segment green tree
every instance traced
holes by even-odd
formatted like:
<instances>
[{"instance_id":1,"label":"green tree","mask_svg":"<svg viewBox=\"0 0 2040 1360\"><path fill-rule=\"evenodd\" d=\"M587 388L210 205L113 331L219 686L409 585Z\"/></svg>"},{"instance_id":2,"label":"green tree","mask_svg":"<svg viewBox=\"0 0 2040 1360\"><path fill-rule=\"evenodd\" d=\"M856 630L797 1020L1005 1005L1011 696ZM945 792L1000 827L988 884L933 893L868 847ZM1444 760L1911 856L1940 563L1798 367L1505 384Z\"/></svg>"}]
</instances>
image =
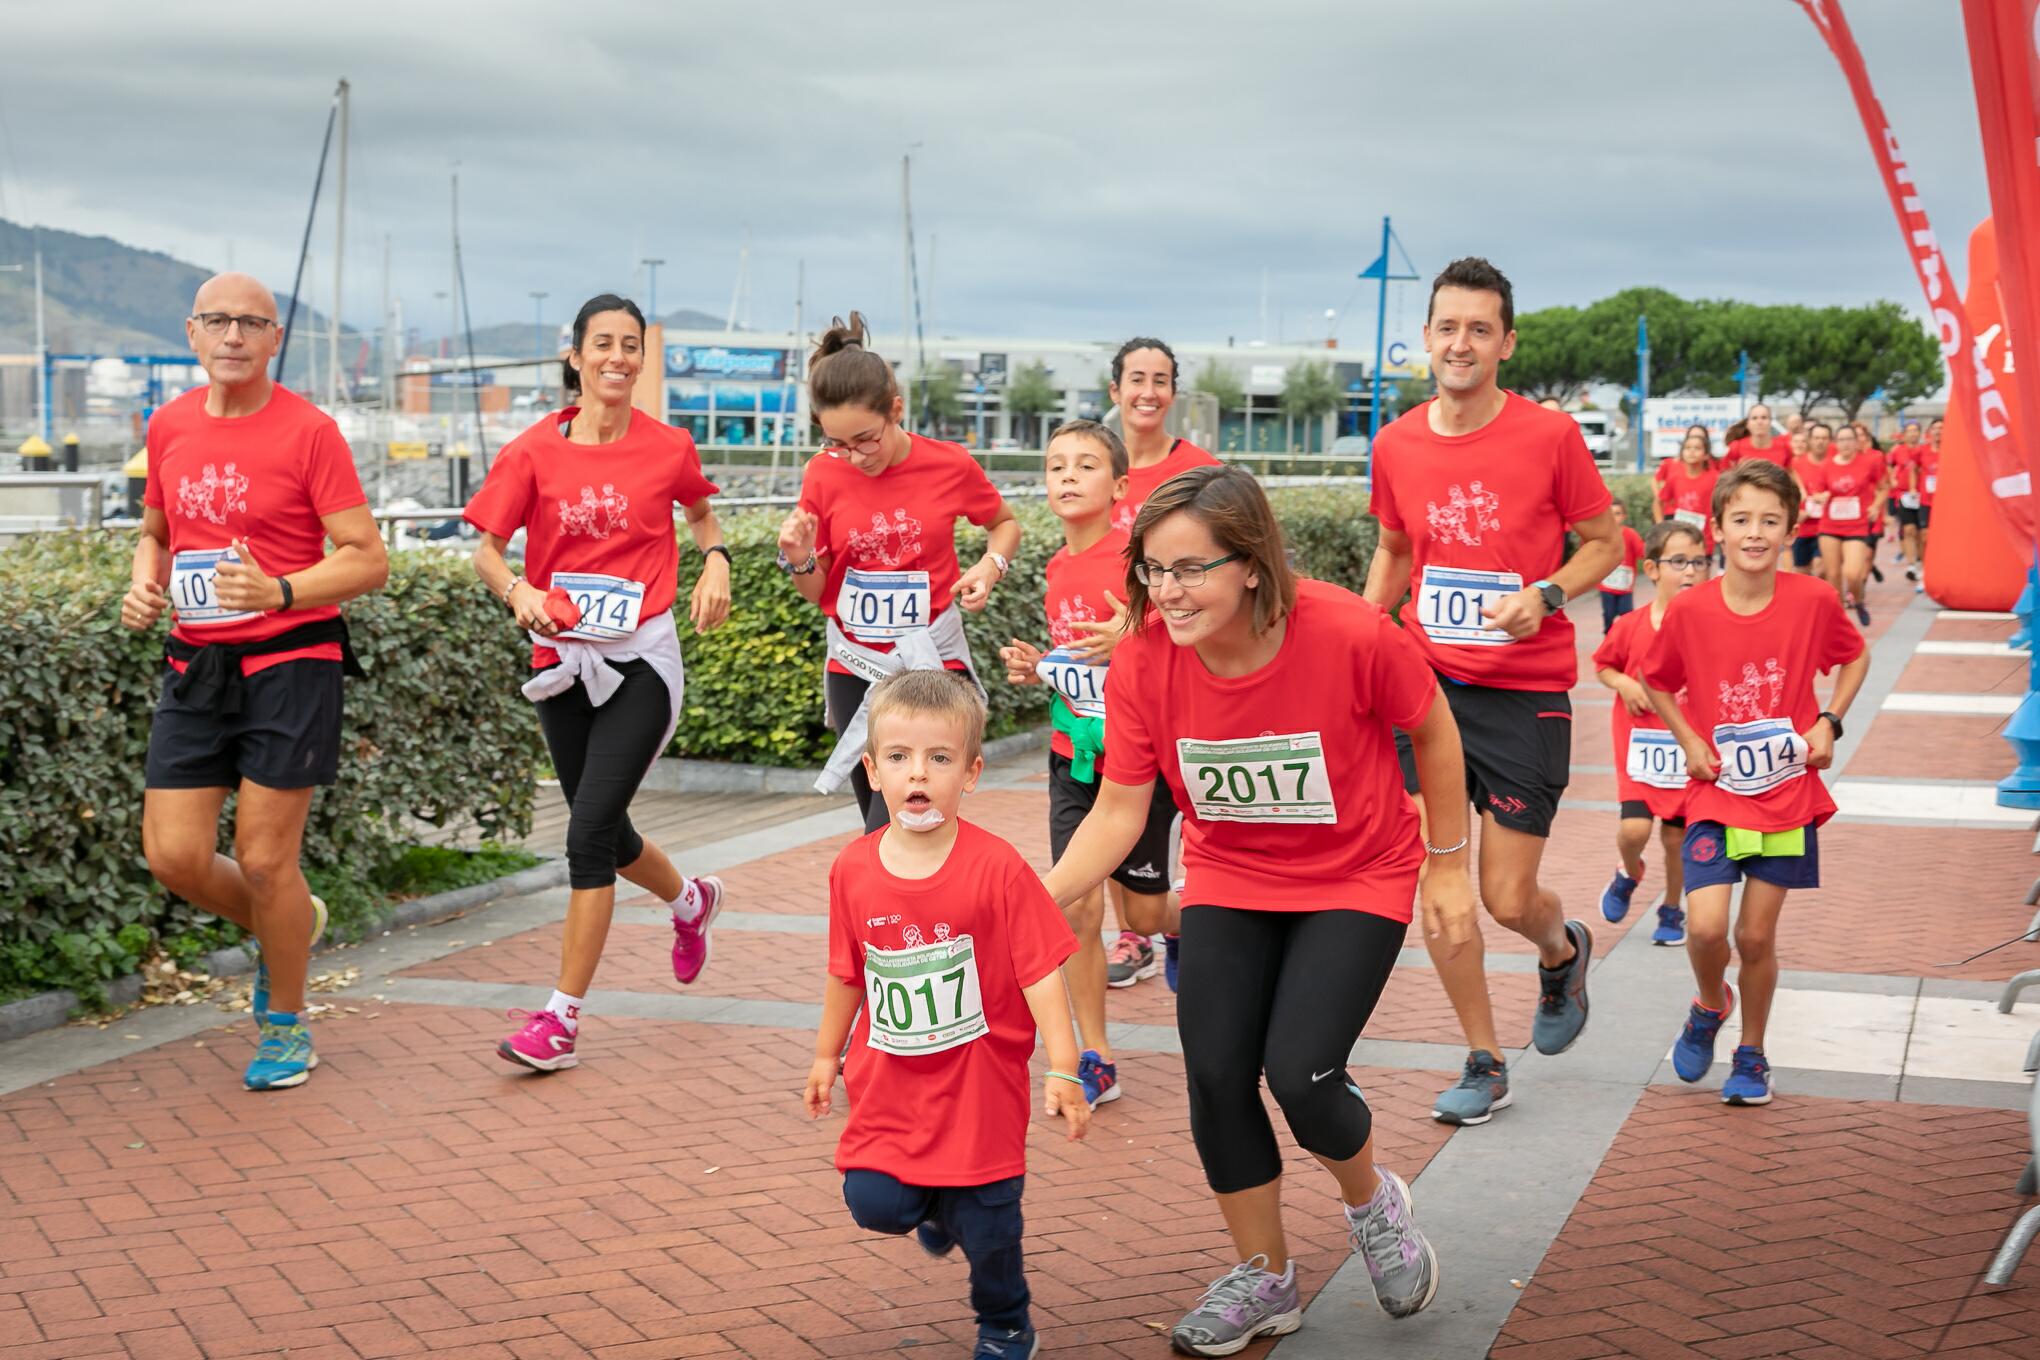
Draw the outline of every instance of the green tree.
<instances>
[{"instance_id":1,"label":"green tree","mask_svg":"<svg viewBox=\"0 0 2040 1360\"><path fill-rule=\"evenodd\" d=\"M1221 415L1242 409L1246 401L1244 386L1237 372L1230 364L1214 359L1201 364L1191 390L1211 395L1216 401Z\"/></svg>"},{"instance_id":2,"label":"green tree","mask_svg":"<svg viewBox=\"0 0 2040 1360\"><path fill-rule=\"evenodd\" d=\"M1037 444L1045 442L1036 432L1038 417L1061 408L1063 404L1063 394L1055 384L1046 363L1038 360L1020 368L1009 375L1004 394L1004 406L1016 422L1016 429L1027 429L1029 436L1016 436Z\"/></svg>"},{"instance_id":3,"label":"green tree","mask_svg":"<svg viewBox=\"0 0 2040 1360\"><path fill-rule=\"evenodd\" d=\"M1339 409L1342 396L1329 362L1305 359L1294 363L1286 370L1280 400L1281 408L1292 423L1291 445L1295 444L1293 425L1301 423L1305 429L1304 445L1308 446L1311 441L1308 432L1312 422L1321 420Z\"/></svg>"},{"instance_id":4,"label":"green tree","mask_svg":"<svg viewBox=\"0 0 2040 1360\"><path fill-rule=\"evenodd\" d=\"M1594 382L1611 380L1601 371L1606 365L1606 354L1598 352L1583 312L1571 306L1555 306L1516 316L1517 341L1514 353L1500 371L1503 385L1536 400L1554 397L1567 404L1577 399Z\"/></svg>"},{"instance_id":5,"label":"green tree","mask_svg":"<svg viewBox=\"0 0 2040 1360\"><path fill-rule=\"evenodd\" d=\"M1383 423L1431 398L1434 393L1434 385L1429 378L1410 376L1394 380L1384 384L1383 393Z\"/></svg>"},{"instance_id":6,"label":"green tree","mask_svg":"<svg viewBox=\"0 0 2040 1360\"><path fill-rule=\"evenodd\" d=\"M1637 286L1592 303L1582 314L1588 330L1587 343L1597 381L1633 385L1638 316L1646 317L1650 350L1649 374L1651 395L1700 394L1723 395L1734 391L1735 351L1725 353L1718 337L1720 309L1736 304L1690 301L1660 288Z\"/></svg>"},{"instance_id":7,"label":"green tree","mask_svg":"<svg viewBox=\"0 0 2040 1360\"><path fill-rule=\"evenodd\" d=\"M921 424L931 430L960 423L965 415L958 372L948 366L937 364L921 370L913 380L913 395L921 413Z\"/></svg>"}]
</instances>

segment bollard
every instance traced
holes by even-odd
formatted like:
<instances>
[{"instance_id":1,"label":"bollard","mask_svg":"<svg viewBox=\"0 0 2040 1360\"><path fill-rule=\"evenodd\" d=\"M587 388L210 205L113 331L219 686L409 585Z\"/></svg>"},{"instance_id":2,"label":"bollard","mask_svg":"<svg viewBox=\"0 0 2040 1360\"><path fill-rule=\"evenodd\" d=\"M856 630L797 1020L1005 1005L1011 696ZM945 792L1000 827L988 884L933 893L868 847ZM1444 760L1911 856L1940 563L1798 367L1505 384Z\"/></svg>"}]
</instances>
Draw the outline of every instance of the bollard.
<instances>
[{"instance_id":1,"label":"bollard","mask_svg":"<svg viewBox=\"0 0 2040 1360\"><path fill-rule=\"evenodd\" d=\"M63 440L62 470L67 473L76 473L79 469L79 460L81 440L79 435L74 432L66 435Z\"/></svg>"},{"instance_id":2,"label":"bollard","mask_svg":"<svg viewBox=\"0 0 2040 1360\"><path fill-rule=\"evenodd\" d=\"M51 470L50 465L51 447L37 435L31 435L18 449L21 459L21 471L28 473L45 473Z\"/></svg>"},{"instance_id":3,"label":"bollard","mask_svg":"<svg viewBox=\"0 0 2040 1360\"><path fill-rule=\"evenodd\" d=\"M2040 606L2040 571L2029 569L2027 580L2012 610L2019 620L2019 625L2007 640L2007 645L2017 649L2031 647L2033 638L2033 622L2036 606Z\"/></svg>"}]
</instances>

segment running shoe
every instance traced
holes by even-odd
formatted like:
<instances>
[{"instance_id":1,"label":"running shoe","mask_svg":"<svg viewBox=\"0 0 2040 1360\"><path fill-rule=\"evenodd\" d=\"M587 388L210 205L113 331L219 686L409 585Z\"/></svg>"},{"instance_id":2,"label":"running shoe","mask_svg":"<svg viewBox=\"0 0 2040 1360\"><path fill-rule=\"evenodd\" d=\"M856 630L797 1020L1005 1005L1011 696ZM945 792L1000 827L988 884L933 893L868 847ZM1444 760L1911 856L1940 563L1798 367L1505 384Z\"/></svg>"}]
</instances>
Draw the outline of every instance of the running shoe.
<instances>
[{"instance_id":1,"label":"running shoe","mask_svg":"<svg viewBox=\"0 0 2040 1360\"><path fill-rule=\"evenodd\" d=\"M1587 975L1592 955L1592 937L1585 924L1576 920L1567 920L1564 928L1575 949L1574 959L1555 969L1538 968L1541 988L1537 1012L1533 1020L1533 1043L1538 1052L1547 1055L1563 1053L1577 1040L1588 1019Z\"/></svg>"},{"instance_id":2,"label":"running shoe","mask_svg":"<svg viewBox=\"0 0 2040 1360\"><path fill-rule=\"evenodd\" d=\"M1172 1329L1170 1341L1179 1352L1199 1356L1228 1356L1237 1353L1260 1337L1285 1335L1297 1330L1302 1324L1302 1309L1293 1266L1281 1276L1266 1269L1267 1256L1259 1255L1235 1267L1208 1288L1199 1304Z\"/></svg>"},{"instance_id":3,"label":"running shoe","mask_svg":"<svg viewBox=\"0 0 2040 1360\"><path fill-rule=\"evenodd\" d=\"M1876 564L1874 558L1870 568L1872 576L1877 583L1883 583L1885 579L1881 570Z\"/></svg>"},{"instance_id":4,"label":"running shoe","mask_svg":"<svg viewBox=\"0 0 2040 1360\"><path fill-rule=\"evenodd\" d=\"M1080 1057L1077 1073L1089 1106L1094 1109L1101 1104L1117 1100L1122 1092L1116 1077L1116 1064L1103 1062L1095 1050L1084 1050Z\"/></svg>"},{"instance_id":5,"label":"running shoe","mask_svg":"<svg viewBox=\"0 0 2040 1360\"><path fill-rule=\"evenodd\" d=\"M931 1256L939 1258L946 1256L956 1248L956 1242L940 1225L936 1220L931 1218L918 1225L915 1231L916 1240L924 1251Z\"/></svg>"},{"instance_id":6,"label":"running shoe","mask_svg":"<svg viewBox=\"0 0 2040 1360\"><path fill-rule=\"evenodd\" d=\"M1351 1248L1365 1263L1379 1307L1392 1318L1410 1317L1425 1308L1434 1298L1438 1283L1438 1266L1435 1251L1413 1221L1411 1196L1407 1186L1394 1172L1376 1167L1381 1184L1363 1211L1346 1210Z\"/></svg>"},{"instance_id":7,"label":"running shoe","mask_svg":"<svg viewBox=\"0 0 2040 1360\"><path fill-rule=\"evenodd\" d=\"M261 955L259 942L251 934L243 944L252 947L256 957L255 977L251 991L251 1013L258 1018L269 1014L270 985L266 962ZM328 905L315 893L310 898L313 915L313 926L308 950L315 949L325 934L329 919Z\"/></svg>"},{"instance_id":8,"label":"running shoe","mask_svg":"<svg viewBox=\"0 0 2040 1360\"><path fill-rule=\"evenodd\" d=\"M980 1329L972 1360L1032 1360L1039 1352L1039 1336L1032 1327L1016 1329Z\"/></svg>"},{"instance_id":9,"label":"running shoe","mask_svg":"<svg viewBox=\"0 0 2040 1360\"><path fill-rule=\"evenodd\" d=\"M505 1060L543 1072L550 1072L575 1066L579 1063L575 1051L576 1035L568 1031L559 1016L549 1010L534 1012L514 1010L507 1013L513 1021L522 1018L525 1022L521 1029L499 1042L497 1051Z\"/></svg>"},{"instance_id":10,"label":"running shoe","mask_svg":"<svg viewBox=\"0 0 2040 1360\"><path fill-rule=\"evenodd\" d=\"M1471 1126L1487 1123L1494 1113L1512 1104L1505 1062L1485 1049L1471 1051L1466 1061L1461 1078L1457 1084L1440 1095L1434 1105L1433 1118L1448 1124Z\"/></svg>"},{"instance_id":11,"label":"running shoe","mask_svg":"<svg viewBox=\"0 0 2040 1360\"><path fill-rule=\"evenodd\" d=\"M1652 943L1656 946L1684 946L1686 938L1684 910L1675 903L1665 901L1656 908L1658 923L1652 934Z\"/></svg>"},{"instance_id":12,"label":"running shoe","mask_svg":"<svg viewBox=\"0 0 2040 1360\"><path fill-rule=\"evenodd\" d=\"M1633 894L1639 885L1639 879L1627 876L1620 865L1603 892L1600 903L1604 918L1611 923L1617 923L1625 919L1631 907Z\"/></svg>"},{"instance_id":13,"label":"running shoe","mask_svg":"<svg viewBox=\"0 0 2040 1360\"><path fill-rule=\"evenodd\" d=\"M289 1088L303 1084L318 1061L308 1029L295 1013L272 1013L260 1021L260 1040L256 1056L244 1073L244 1083L248 1090L260 1091Z\"/></svg>"},{"instance_id":14,"label":"running shoe","mask_svg":"<svg viewBox=\"0 0 2040 1360\"><path fill-rule=\"evenodd\" d=\"M1123 930L1107 955L1108 968L1107 985L1112 988L1126 988L1155 975L1160 969L1152 943L1147 937Z\"/></svg>"},{"instance_id":15,"label":"running shoe","mask_svg":"<svg viewBox=\"0 0 2040 1360\"><path fill-rule=\"evenodd\" d=\"M1919 579L1918 569L1914 566L1908 565L1905 572L1905 578L1909 581L1917 582Z\"/></svg>"},{"instance_id":16,"label":"running shoe","mask_svg":"<svg viewBox=\"0 0 2040 1360\"><path fill-rule=\"evenodd\" d=\"M1673 1067L1680 1079L1689 1083L1701 1080L1712 1066L1716 1041L1720 1027L1733 1011L1735 1000L1733 988L1724 983L1728 1003L1718 1012L1705 1007L1697 997L1691 1002L1688 1019L1672 1049Z\"/></svg>"},{"instance_id":17,"label":"running shoe","mask_svg":"<svg viewBox=\"0 0 2040 1360\"><path fill-rule=\"evenodd\" d=\"M1867 628L1870 624L1870 614L1865 603L1860 599L1855 603L1854 610L1859 626Z\"/></svg>"},{"instance_id":18,"label":"running shoe","mask_svg":"<svg viewBox=\"0 0 2040 1360\"><path fill-rule=\"evenodd\" d=\"M1734 1105L1767 1105L1772 1099L1769 1063L1761 1050L1748 1045L1739 1045L1734 1051L1731 1061L1731 1072L1722 1090L1723 1103Z\"/></svg>"},{"instance_id":19,"label":"running shoe","mask_svg":"<svg viewBox=\"0 0 2040 1360\"><path fill-rule=\"evenodd\" d=\"M1179 971L1180 936L1176 934L1165 934L1163 938L1164 956L1164 972L1166 984L1172 993L1178 992Z\"/></svg>"},{"instance_id":20,"label":"running shoe","mask_svg":"<svg viewBox=\"0 0 2040 1360\"><path fill-rule=\"evenodd\" d=\"M712 875L692 880L703 904L700 914L690 923L682 923L676 914L673 920L675 939L672 951L672 965L676 981L684 985L694 982L704 969L710 955L710 930L725 901L725 890L721 878Z\"/></svg>"}]
</instances>

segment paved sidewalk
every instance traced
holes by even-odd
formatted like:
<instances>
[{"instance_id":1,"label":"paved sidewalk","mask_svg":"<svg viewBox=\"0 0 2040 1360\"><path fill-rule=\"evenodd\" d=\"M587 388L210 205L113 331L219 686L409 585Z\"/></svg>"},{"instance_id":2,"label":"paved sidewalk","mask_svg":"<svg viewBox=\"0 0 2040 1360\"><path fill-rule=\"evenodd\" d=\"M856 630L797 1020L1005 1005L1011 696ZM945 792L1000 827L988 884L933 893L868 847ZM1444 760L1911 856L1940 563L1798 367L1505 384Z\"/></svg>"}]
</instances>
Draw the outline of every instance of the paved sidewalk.
<instances>
[{"instance_id":1,"label":"paved sidewalk","mask_svg":"<svg viewBox=\"0 0 2040 1360\"><path fill-rule=\"evenodd\" d=\"M857 826L843 803L702 811L682 866L724 874L733 896L701 983L673 985L660 907L626 898L590 1008L581 1069L547 1078L519 1072L493 1055L506 1007L539 1005L551 985L565 891L521 897L335 956L364 975L316 1025L323 1064L306 1088L263 1096L240 1090L249 1027L205 1007L141 1011L107 1029L69 1028L0 1049L0 1351L8 1360L209 1357L781 1357L962 1353L972 1332L960 1266L850 1225L830 1161L841 1115L811 1124L798 1106L824 972L824 871ZM1588 679L1575 693L1575 784L1547 855L1548 881L1595 929L1594 1020L1581 1044L1557 1060L1513 1054L1517 1105L1486 1127L1452 1133L1427 1115L1463 1055L1451 1012L1416 940L1354 1056L1387 1162L1413 1181L1420 1219L1440 1246L1445 1284L1432 1311L1389 1324L1345 1255L1341 1220L1322 1170L1288 1143L1285 1200L1310 1308L1302 1332L1247 1355L1314 1356L2031 1356L2040 1352L2040 1258L2003 1291L1978 1286L1984 1263L2016 1211L2027 1086L2017 1067L2040 1004L1997 1015L1995 981L2040 961L2040 945L2018 944L1957 968L1938 968L2021 932L2035 861L2027 817L2001 814L1983 791L2010 763L1994 732L2024 685L2025 659L2001 654L2009 620L1948 618L1896 582L1873 592L1875 667L1841 753L1842 816L1822 835L1826 889L1794 901L1780 933L1785 972L1771 1046L1780 1096L1762 1111L1720 1106L1719 1077L1685 1087L1663 1061L1691 988L1683 953L1648 944L1654 869L1629 923L1607 927L1593 907L1611 865L1615 812L1605 693ZM1158 978L1110 997L1126 1097L1101 1111L1083 1145L1041 1120L1030 1131L1029 1260L1046 1355L1162 1357L1166 1330L1231 1258L1189 1143L1172 998ZM1045 790L1033 759L993 772L966 811L1046 865ZM1488 926L1490 974L1505 1045L1527 1045L1535 960L1518 939ZM1588 651L1600 633L1592 600L1574 611Z\"/></svg>"}]
</instances>

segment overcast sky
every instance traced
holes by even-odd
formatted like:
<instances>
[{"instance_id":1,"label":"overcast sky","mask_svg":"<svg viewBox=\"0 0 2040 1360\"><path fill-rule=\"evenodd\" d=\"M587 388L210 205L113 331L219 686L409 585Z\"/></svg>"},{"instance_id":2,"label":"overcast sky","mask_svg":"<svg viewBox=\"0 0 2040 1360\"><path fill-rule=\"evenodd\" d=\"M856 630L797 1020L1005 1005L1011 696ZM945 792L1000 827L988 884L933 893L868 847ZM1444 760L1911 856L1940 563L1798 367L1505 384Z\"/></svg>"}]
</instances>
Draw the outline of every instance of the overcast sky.
<instances>
[{"instance_id":1,"label":"overcast sky","mask_svg":"<svg viewBox=\"0 0 2040 1360\"><path fill-rule=\"evenodd\" d=\"M791 324L797 261L805 260L808 317L861 306L885 332L901 315L900 156L914 142L914 219L934 329L946 334L1103 338L1147 331L1185 339L1255 338L1266 270L1271 338L1323 335L1328 307L1345 345L1372 344L1373 300L1352 278L1375 257L1383 213L1426 275L1457 254L1486 253L1515 279L1520 307L1586 302L1634 283L1772 302L1921 301L1839 68L1793 0L1324 0L1318 3L856 3L542 5L451 0L212 8L125 1L11 6L0 72L0 216L116 238L289 284L334 80L353 81L345 312L349 324L377 325L385 235L409 325L443 330L448 272L448 171L460 162L465 265L475 324L530 318L537 288L554 323L592 291L645 291L637 259L659 255L658 304L726 311L748 223L753 323ZM1958 7L1924 0L1846 0L1859 43L1958 272L1968 231L1988 209ZM1389 305L1392 333L1421 323L1422 291ZM316 299L330 297L330 224L321 224Z\"/></svg>"}]
</instances>

